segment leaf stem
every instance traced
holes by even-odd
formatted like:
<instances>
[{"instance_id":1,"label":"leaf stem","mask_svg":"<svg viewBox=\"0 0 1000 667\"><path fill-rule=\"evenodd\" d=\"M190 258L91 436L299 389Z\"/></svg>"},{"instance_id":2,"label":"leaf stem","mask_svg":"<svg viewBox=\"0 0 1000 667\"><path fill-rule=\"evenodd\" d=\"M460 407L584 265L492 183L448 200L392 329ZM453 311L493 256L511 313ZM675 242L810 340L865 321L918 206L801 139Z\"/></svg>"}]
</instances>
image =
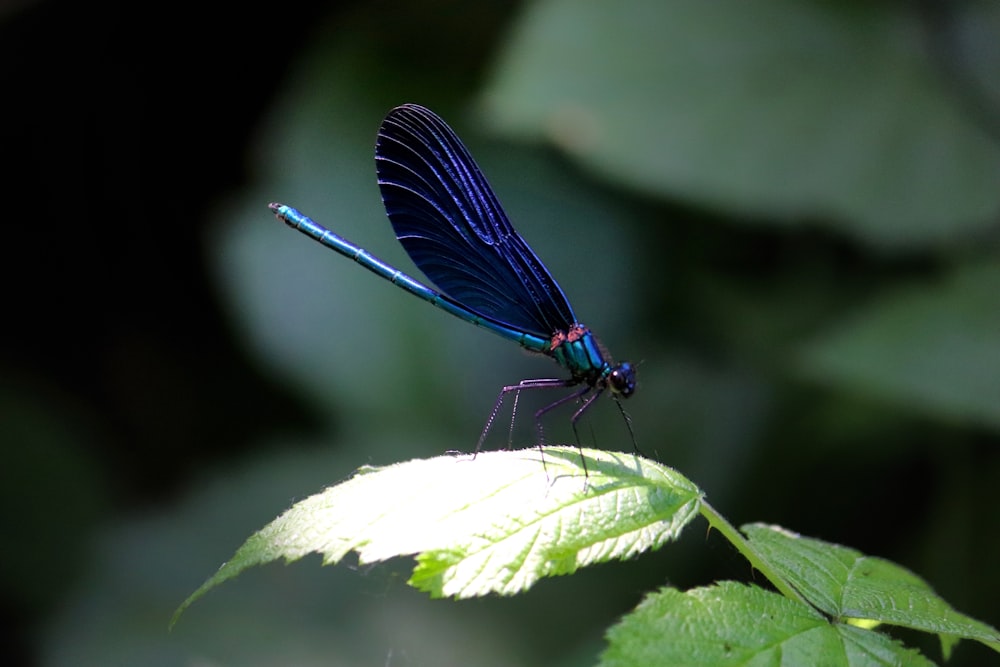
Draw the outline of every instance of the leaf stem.
<instances>
[{"instance_id":1,"label":"leaf stem","mask_svg":"<svg viewBox=\"0 0 1000 667\"><path fill-rule=\"evenodd\" d=\"M791 584L779 575L757 551L755 547L744 537L742 533L731 524L703 498L700 504L700 513L704 516L711 526L720 532L750 563L752 567L760 572L780 592L785 596L808 605L809 603Z\"/></svg>"}]
</instances>

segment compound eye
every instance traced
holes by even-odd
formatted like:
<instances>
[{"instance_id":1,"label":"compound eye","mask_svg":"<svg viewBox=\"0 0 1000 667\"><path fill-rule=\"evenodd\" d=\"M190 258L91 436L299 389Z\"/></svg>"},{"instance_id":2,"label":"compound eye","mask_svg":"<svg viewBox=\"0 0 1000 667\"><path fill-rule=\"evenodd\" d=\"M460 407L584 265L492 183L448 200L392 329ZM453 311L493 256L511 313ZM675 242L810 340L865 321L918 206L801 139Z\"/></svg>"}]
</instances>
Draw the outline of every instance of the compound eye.
<instances>
[{"instance_id":1,"label":"compound eye","mask_svg":"<svg viewBox=\"0 0 1000 667\"><path fill-rule=\"evenodd\" d=\"M636 389L635 369L630 363L624 362L613 368L608 377L608 385L612 392L626 398L632 395Z\"/></svg>"}]
</instances>

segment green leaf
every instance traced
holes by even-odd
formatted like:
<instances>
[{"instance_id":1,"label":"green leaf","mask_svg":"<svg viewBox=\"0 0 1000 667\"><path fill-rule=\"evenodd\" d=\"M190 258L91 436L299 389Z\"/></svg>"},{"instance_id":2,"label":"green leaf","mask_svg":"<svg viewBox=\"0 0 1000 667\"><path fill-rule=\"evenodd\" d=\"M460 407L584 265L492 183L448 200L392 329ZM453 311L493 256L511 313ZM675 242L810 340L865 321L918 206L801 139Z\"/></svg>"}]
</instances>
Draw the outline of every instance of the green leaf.
<instances>
[{"instance_id":1,"label":"green leaf","mask_svg":"<svg viewBox=\"0 0 1000 667\"><path fill-rule=\"evenodd\" d=\"M489 593L512 594L526 589L541 577L570 573L579 567L616 558L627 558L676 538L684 526L697 514L702 492L688 480L671 469L636 456L585 449L586 473L577 448L547 447L543 455L536 449L441 457L361 470L350 479L300 502L250 538L222 568L185 601L173 618L208 590L252 566L282 559L289 563L311 553L322 553L324 564L335 563L354 550L363 564L419 553L411 584L436 596L472 597Z\"/></svg>"},{"instance_id":2,"label":"green leaf","mask_svg":"<svg viewBox=\"0 0 1000 667\"><path fill-rule=\"evenodd\" d=\"M825 667L881 665L929 666L933 664L914 650L906 648L883 634L829 621L815 609L771 592L734 582L723 582L718 585L681 592L674 589L664 589L648 597L630 614L608 632L609 645L600 662L601 667L648 667L656 665L686 666L747 665L821 665Z\"/></svg>"},{"instance_id":3,"label":"green leaf","mask_svg":"<svg viewBox=\"0 0 1000 667\"><path fill-rule=\"evenodd\" d=\"M903 247L945 241L994 226L1000 209L1000 151L927 52L925 30L911 4L717 0L623 0L613 3L581 3L570 0L547 0L529 4L513 30L484 98L494 125L513 135L550 138L591 170L629 187L668 198L683 197L735 213L737 219L753 220L749 213L789 225L819 218L876 245ZM997 3L970 3L963 23L982 26L984 35L1000 27ZM984 46L967 54L976 70L995 71L995 62L983 66L993 49Z\"/></svg>"},{"instance_id":4,"label":"green leaf","mask_svg":"<svg viewBox=\"0 0 1000 667\"><path fill-rule=\"evenodd\" d=\"M836 620L858 619L891 624L942 635L977 640L1000 652L1000 634L996 629L956 611L935 593L925 581L903 567L882 559L864 555L853 549L797 535L776 527L760 524L742 526L756 552L768 560L769 565L794 587L813 605Z\"/></svg>"},{"instance_id":5,"label":"green leaf","mask_svg":"<svg viewBox=\"0 0 1000 667\"><path fill-rule=\"evenodd\" d=\"M1000 283L1000 261L994 260L960 267L942 280L933 283L913 284L877 298L837 330L807 346L801 353L802 370L810 377L856 389L946 417L964 419L1000 428L1000 297L996 288Z\"/></svg>"}]
</instances>

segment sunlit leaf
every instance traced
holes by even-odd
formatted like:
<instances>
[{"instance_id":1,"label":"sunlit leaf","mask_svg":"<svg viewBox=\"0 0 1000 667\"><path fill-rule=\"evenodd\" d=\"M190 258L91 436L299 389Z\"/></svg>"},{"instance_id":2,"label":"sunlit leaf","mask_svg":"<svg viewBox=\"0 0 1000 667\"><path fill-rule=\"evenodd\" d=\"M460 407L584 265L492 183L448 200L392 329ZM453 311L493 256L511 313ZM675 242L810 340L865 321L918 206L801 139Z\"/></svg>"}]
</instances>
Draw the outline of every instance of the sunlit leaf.
<instances>
[{"instance_id":1,"label":"sunlit leaf","mask_svg":"<svg viewBox=\"0 0 1000 667\"><path fill-rule=\"evenodd\" d=\"M325 563L335 563L354 550L362 564L417 554L418 564L410 583L435 596L471 597L489 593L512 594L528 588L541 577L568 574L585 565L632 556L672 540L697 513L701 495L696 486L671 469L636 456L585 449L586 465L576 448L546 447L544 457L535 449L440 457L360 470L353 478L300 502L251 537L223 567L184 603L178 614L204 592L252 566L283 559L288 563L311 553L321 553Z\"/></svg>"},{"instance_id":2,"label":"sunlit leaf","mask_svg":"<svg viewBox=\"0 0 1000 667\"><path fill-rule=\"evenodd\" d=\"M859 619L891 624L952 637L975 639L1000 651L1000 631L958 612L936 594L924 580L902 567L884 559L867 556L853 549L815 539L803 537L772 526L754 524L741 527L759 554L763 554L775 569L814 605L834 619Z\"/></svg>"},{"instance_id":3,"label":"sunlit leaf","mask_svg":"<svg viewBox=\"0 0 1000 667\"><path fill-rule=\"evenodd\" d=\"M883 634L829 621L820 613L810 607L756 587L730 582L723 582L715 586L695 589L686 592L664 589L648 597L636 610L608 631L609 647L601 658L601 667L648 667L652 665L716 666L722 665L821 665L825 667L896 666L929 666L933 664L914 650L906 648Z\"/></svg>"}]
</instances>

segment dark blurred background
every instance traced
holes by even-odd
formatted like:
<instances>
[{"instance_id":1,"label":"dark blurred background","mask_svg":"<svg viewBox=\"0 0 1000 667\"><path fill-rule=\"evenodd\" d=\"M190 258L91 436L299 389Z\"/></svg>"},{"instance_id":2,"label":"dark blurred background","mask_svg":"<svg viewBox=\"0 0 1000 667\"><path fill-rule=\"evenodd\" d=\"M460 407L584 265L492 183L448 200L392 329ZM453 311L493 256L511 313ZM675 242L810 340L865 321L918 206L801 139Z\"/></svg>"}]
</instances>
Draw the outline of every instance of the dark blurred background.
<instances>
[{"instance_id":1,"label":"dark blurred background","mask_svg":"<svg viewBox=\"0 0 1000 667\"><path fill-rule=\"evenodd\" d=\"M639 363L640 388L628 405L642 449L691 477L733 523L764 521L894 560L921 575L957 609L994 625L1000 624L1000 453L1000 9L990 2L614 2L287 2L235 11L197 3L25 2L0 6L5 221L0 253L5 312L0 351L0 433L5 548L0 553L0 642L9 665L372 664L594 664L607 628L659 585L690 587L754 575L724 542L695 528L659 552L543 583L519 598L453 602L427 600L405 587L408 563L320 568L318 559L248 573L198 602L168 635L169 614L253 532L295 501L361 467L471 448L500 386L557 369L405 295L276 223L265 204L282 199L407 271L412 267L392 237L374 184L373 141L382 114L400 102L421 102L445 116L473 150L516 224L557 276L579 315L617 356ZM591 410L592 441L606 448L629 449L616 409ZM965 641L950 664L983 664L993 654ZM934 641L899 632L938 659ZM519 444L531 445L531 428L519 423ZM554 438L571 437L555 415Z\"/></svg>"}]
</instances>

